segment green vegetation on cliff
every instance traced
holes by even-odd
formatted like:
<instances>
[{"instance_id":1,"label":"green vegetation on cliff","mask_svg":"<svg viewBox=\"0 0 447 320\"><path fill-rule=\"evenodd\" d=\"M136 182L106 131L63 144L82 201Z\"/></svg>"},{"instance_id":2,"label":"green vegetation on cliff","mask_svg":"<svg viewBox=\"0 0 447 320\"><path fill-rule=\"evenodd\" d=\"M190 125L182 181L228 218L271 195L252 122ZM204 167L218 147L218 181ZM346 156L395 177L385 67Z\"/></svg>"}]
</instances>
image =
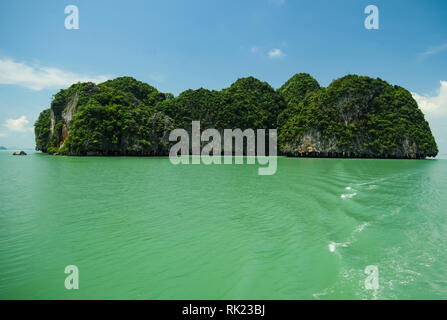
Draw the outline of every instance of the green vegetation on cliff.
<instances>
[{"instance_id":1,"label":"green vegetation on cliff","mask_svg":"<svg viewBox=\"0 0 447 320\"><path fill-rule=\"evenodd\" d=\"M349 75L334 81L328 88L322 88L309 94L299 103L296 114L287 120L280 133L279 142L283 152L290 155L306 155L313 154L324 156L335 154L340 156L418 158L428 156L434 156L439 152L428 124L410 93L402 87L392 86L383 80L353 75Z\"/></svg>"},{"instance_id":2,"label":"green vegetation on cliff","mask_svg":"<svg viewBox=\"0 0 447 320\"><path fill-rule=\"evenodd\" d=\"M51 109L47 109L42 111L39 116L35 124L35 134L36 146L36 150L42 150L43 152L47 152L47 148L51 137L51 130L50 132L51 124Z\"/></svg>"},{"instance_id":3,"label":"green vegetation on cliff","mask_svg":"<svg viewBox=\"0 0 447 320\"><path fill-rule=\"evenodd\" d=\"M173 128L173 120L155 110L155 104L164 100L166 96L158 91L153 87L129 77L122 77L96 85L92 83L78 83L65 90L61 90L54 98L51 109L54 126L53 134L50 139L46 151L54 153L84 155L154 155L165 154L167 147L167 135ZM40 123L36 122L36 134L42 130ZM45 147L40 143L36 145L39 150L45 151Z\"/></svg>"},{"instance_id":4,"label":"green vegetation on cliff","mask_svg":"<svg viewBox=\"0 0 447 320\"><path fill-rule=\"evenodd\" d=\"M290 78L286 83L281 86L278 90L280 94L285 100L288 105L297 105L303 100L307 93L317 90L321 87L315 78L306 73L299 73Z\"/></svg>"},{"instance_id":5,"label":"green vegetation on cliff","mask_svg":"<svg viewBox=\"0 0 447 320\"><path fill-rule=\"evenodd\" d=\"M176 97L168 93L161 93L154 87L129 77L122 77L96 85L92 83L77 83L55 95L50 108L42 112L35 124L36 149L44 152L75 155L167 155L171 144L168 140L169 132L175 128L183 128L189 131L193 120L201 120L201 129L212 128L220 129L249 128L279 128L279 149L281 153L292 156L338 156L418 158L437 155L438 149L429 127L411 94L403 88L390 85L383 80L351 75L336 80L326 88L321 87L316 80L306 73L295 75L276 91L267 83L251 77L239 79L228 88L219 91L203 89L187 90Z\"/></svg>"},{"instance_id":6,"label":"green vegetation on cliff","mask_svg":"<svg viewBox=\"0 0 447 320\"><path fill-rule=\"evenodd\" d=\"M276 122L280 111L284 109L285 105L284 101L269 84L260 81L252 77L248 77L239 79L228 88L218 91L212 91L201 88L197 90L188 90L181 93L177 98L166 100L158 105L158 109L174 119L178 127L187 129L191 127L191 121L196 120L200 120L202 129L209 128L223 129L228 128L239 128L243 129L250 128L254 129L261 128L276 128Z\"/></svg>"},{"instance_id":7,"label":"green vegetation on cliff","mask_svg":"<svg viewBox=\"0 0 447 320\"><path fill-rule=\"evenodd\" d=\"M279 114L278 119L278 128L283 127L287 120L297 114L300 102L306 97L306 95L319 89L320 86L316 79L315 79L306 73L299 73L290 78L287 82L278 89L278 93L282 96L287 104L286 108Z\"/></svg>"}]
</instances>

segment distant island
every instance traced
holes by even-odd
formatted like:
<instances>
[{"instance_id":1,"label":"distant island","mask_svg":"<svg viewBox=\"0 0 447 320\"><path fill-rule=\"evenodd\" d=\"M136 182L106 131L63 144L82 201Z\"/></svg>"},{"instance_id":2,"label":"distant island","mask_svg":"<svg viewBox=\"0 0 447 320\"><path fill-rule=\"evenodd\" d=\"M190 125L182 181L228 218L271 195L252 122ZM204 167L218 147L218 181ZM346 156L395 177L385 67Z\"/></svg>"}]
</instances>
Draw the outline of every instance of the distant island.
<instances>
[{"instance_id":1,"label":"distant island","mask_svg":"<svg viewBox=\"0 0 447 320\"><path fill-rule=\"evenodd\" d=\"M3 146L0 146L0 150L7 150L7 148Z\"/></svg>"},{"instance_id":2,"label":"distant island","mask_svg":"<svg viewBox=\"0 0 447 320\"><path fill-rule=\"evenodd\" d=\"M202 130L209 128L224 129L245 128L260 129L277 128L279 154L296 157L334 157L419 159L437 156L438 149L428 123L409 91L399 86L390 85L385 81L364 76L348 75L333 81L326 89L308 74L300 73L295 75L276 91L269 84L252 77L238 79L230 87L218 91L201 88L196 90L186 90L177 97L169 93L162 93L152 86L129 77L121 77L98 84L90 83L78 83L58 92L54 97L49 109L42 111L35 125L36 149L47 153L69 155L104 155L155 156L168 155L171 144L168 139L169 132L177 127L191 130L191 121L200 120Z\"/></svg>"}]
</instances>

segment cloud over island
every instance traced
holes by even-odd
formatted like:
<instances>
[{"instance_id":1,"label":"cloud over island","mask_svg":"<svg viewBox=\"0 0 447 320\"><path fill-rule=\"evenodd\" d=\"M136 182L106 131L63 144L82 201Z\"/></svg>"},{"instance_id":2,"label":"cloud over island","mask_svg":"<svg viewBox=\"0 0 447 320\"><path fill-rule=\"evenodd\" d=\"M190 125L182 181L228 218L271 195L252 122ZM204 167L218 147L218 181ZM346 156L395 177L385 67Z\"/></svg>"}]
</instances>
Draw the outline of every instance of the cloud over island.
<instances>
[{"instance_id":1,"label":"cloud over island","mask_svg":"<svg viewBox=\"0 0 447 320\"><path fill-rule=\"evenodd\" d=\"M62 70L54 67L36 66L32 66L22 62L18 62L8 58L0 58L0 84L16 85L28 88L37 91L47 89L66 87L78 82L89 82L99 83L107 80L112 77L104 75L94 76L90 76Z\"/></svg>"},{"instance_id":2,"label":"cloud over island","mask_svg":"<svg viewBox=\"0 0 447 320\"><path fill-rule=\"evenodd\" d=\"M440 81L440 87L435 95L425 95L423 96L417 93L412 92L413 98L415 99L419 106L425 114L438 116L443 115L447 115L447 81Z\"/></svg>"}]
</instances>

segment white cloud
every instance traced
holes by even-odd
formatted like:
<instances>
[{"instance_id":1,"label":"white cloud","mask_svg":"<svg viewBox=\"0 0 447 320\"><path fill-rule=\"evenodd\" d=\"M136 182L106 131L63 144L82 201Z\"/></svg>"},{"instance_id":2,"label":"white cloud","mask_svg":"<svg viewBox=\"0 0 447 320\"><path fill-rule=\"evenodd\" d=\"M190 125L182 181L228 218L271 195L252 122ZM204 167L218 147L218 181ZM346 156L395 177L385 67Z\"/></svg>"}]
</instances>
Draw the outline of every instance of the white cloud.
<instances>
[{"instance_id":1,"label":"white cloud","mask_svg":"<svg viewBox=\"0 0 447 320\"><path fill-rule=\"evenodd\" d=\"M285 56L286 55L282 52L283 51L277 48L273 49L268 52L268 57L271 59L280 58Z\"/></svg>"},{"instance_id":2,"label":"white cloud","mask_svg":"<svg viewBox=\"0 0 447 320\"><path fill-rule=\"evenodd\" d=\"M9 134L3 132L0 132L0 137L5 137Z\"/></svg>"},{"instance_id":3,"label":"white cloud","mask_svg":"<svg viewBox=\"0 0 447 320\"><path fill-rule=\"evenodd\" d=\"M433 96L422 96L416 93L412 93L413 97L416 101L424 113L428 115L447 115L447 81L440 81L440 88L437 94Z\"/></svg>"},{"instance_id":4,"label":"white cloud","mask_svg":"<svg viewBox=\"0 0 447 320\"><path fill-rule=\"evenodd\" d=\"M434 55L442 52L447 50L447 43L443 44L438 46L432 47L428 49L424 52L423 51L422 55L427 56Z\"/></svg>"},{"instance_id":5,"label":"white cloud","mask_svg":"<svg viewBox=\"0 0 447 320\"><path fill-rule=\"evenodd\" d=\"M110 77L104 75L92 77L71 72L61 70L57 68L36 66L31 66L21 62L17 62L11 59L0 59L0 84L9 84L22 86L34 90L40 90L50 88L56 88L67 87L78 82L86 82L90 81L96 83L102 82L110 78Z\"/></svg>"},{"instance_id":6,"label":"white cloud","mask_svg":"<svg viewBox=\"0 0 447 320\"><path fill-rule=\"evenodd\" d=\"M33 131L33 128L31 127L27 127L29 120L27 120L26 116L22 116L17 119L8 119L6 122L5 126L8 130L16 132L22 132Z\"/></svg>"},{"instance_id":7,"label":"white cloud","mask_svg":"<svg viewBox=\"0 0 447 320\"><path fill-rule=\"evenodd\" d=\"M250 49L252 53L257 53L258 51L258 47L253 47Z\"/></svg>"}]
</instances>

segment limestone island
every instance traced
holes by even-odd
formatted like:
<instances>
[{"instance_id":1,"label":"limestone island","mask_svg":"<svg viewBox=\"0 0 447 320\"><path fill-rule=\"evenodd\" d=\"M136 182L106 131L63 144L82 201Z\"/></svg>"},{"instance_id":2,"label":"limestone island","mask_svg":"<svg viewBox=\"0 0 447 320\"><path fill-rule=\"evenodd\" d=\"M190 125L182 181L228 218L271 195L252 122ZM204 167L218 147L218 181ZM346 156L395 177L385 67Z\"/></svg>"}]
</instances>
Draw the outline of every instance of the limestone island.
<instances>
[{"instance_id":1,"label":"limestone island","mask_svg":"<svg viewBox=\"0 0 447 320\"><path fill-rule=\"evenodd\" d=\"M108 156L118 155L129 156L167 156L173 143L168 140L170 131L176 128L191 130L191 122L197 120L201 122L201 128L230 129L278 129L278 154L295 157L397 158L408 159L420 159L437 156L438 149L428 123L409 91L399 86L391 85L385 81L364 76L348 75L333 81L328 87L322 87L310 74L300 73L295 75L276 91L268 83L249 77L239 79L229 87L219 91L206 89L186 90L176 97L172 94L159 92L156 88L129 77L121 77L98 84L90 83L77 83L55 94L49 109L43 110L35 124L36 149L51 154L83 156L87 155Z\"/></svg>"}]
</instances>

